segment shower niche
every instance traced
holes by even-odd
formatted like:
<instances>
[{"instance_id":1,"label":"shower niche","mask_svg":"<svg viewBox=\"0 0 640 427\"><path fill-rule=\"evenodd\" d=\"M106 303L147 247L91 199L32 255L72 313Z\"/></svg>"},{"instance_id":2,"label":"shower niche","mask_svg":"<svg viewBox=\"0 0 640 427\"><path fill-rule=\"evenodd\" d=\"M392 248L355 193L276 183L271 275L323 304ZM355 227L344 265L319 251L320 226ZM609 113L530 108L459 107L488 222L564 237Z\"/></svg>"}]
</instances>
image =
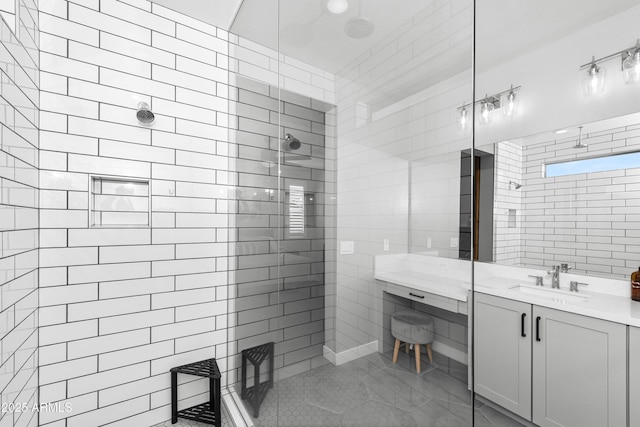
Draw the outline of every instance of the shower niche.
<instances>
[{"instance_id":1,"label":"shower niche","mask_svg":"<svg viewBox=\"0 0 640 427\"><path fill-rule=\"evenodd\" d=\"M149 227L151 222L150 215L151 211L150 184L149 180L144 180L121 177L98 176L92 175L90 179L89 210L89 227Z\"/></svg>"}]
</instances>

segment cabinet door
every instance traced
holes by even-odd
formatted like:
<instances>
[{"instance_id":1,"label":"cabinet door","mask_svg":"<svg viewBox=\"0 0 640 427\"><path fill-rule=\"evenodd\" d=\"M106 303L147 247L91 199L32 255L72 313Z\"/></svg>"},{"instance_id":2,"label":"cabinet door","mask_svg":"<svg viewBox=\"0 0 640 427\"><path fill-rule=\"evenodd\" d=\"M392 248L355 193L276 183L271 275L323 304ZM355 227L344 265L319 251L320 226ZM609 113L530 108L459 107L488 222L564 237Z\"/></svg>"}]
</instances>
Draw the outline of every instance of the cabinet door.
<instances>
[{"instance_id":1,"label":"cabinet door","mask_svg":"<svg viewBox=\"0 0 640 427\"><path fill-rule=\"evenodd\" d=\"M630 401L629 410L630 426L640 426L640 405L636 402L640 402L640 328L634 327L629 327L629 403Z\"/></svg>"},{"instance_id":2,"label":"cabinet door","mask_svg":"<svg viewBox=\"0 0 640 427\"><path fill-rule=\"evenodd\" d=\"M533 423L543 427L551 426L576 427L626 427L626 326L610 322L542 307L533 306Z\"/></svg>"},{"instance_id":3,"label":"cabinet door","mask_svg":"<svg viewBox=\"0 0 640 427\"><path fill-rule=\"evenodd\" d=\"M531 419L531 304L475 293L474 313L475 325L474 329L475 387L475 392L526 419Z\"/></svg>"}]
</instances>

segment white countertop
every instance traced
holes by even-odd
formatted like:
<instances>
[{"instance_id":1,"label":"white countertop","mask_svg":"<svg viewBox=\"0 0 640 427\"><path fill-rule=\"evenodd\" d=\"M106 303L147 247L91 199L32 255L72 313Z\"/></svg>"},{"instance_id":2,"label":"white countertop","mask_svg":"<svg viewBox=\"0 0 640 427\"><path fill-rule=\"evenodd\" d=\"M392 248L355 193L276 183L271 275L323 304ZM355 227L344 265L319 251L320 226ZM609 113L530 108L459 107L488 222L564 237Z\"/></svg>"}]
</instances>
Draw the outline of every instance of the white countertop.
<instances>
[{"instance_id":1,"label":"white countertop","mask_svg":"<svg viewBox=\"0 0 640 427\"><path fill-rule=\"evenodd\" d=\"M630 285L625 280L594 277L561 272L561 294L568 291L569 281L574 280L590 283L587 288L580 287L578 294L569 293L570 296L579 295L589 295L588 300L577 302L569 302L570 297L555 300L509 289L519 285L523 285L535 288L534 281L529 275L544 275L545 290L558 291L550 288L548 272L535 269L510 266L504 266L488 263L475 263L475 273L474 291L577 314L633 326L640 327L640 303L630 299ZM376 256L374 275L375 279L466 302L471 285L470 280L472 274L469 261L440 258L431 256L412 254L397 254L393 255Z\"/></svg>"},{"instance_id":2,"label":"white countertop","mask_svg":"<svg viewBox=\"0 0 640 427\"><path fill-rule=\"evenodd\" d=\"M610 321L633 326L640 327L640 302L633 301L628 297L603 293L586 291L581 287L577 295L590 296L587 300L579 302L564 302L561 297L558 301L523 293L510 289L525 282L515 279L507 279L499 277L485 279L475 283L474 290L481 293L497 296L573 313ZM545 289L550 289L550 285L545 285Z\"/></svg>"}]
</instances>

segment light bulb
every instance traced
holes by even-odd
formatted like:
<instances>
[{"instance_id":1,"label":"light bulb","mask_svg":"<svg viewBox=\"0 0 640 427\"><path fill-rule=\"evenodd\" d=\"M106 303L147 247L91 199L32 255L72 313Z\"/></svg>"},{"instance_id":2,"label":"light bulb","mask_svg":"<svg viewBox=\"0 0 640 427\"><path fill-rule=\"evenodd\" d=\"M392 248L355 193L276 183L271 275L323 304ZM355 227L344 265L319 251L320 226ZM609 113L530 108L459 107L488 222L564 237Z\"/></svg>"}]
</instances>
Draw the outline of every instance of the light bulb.
<instances>
[{"instance_id":1,"label":"light bulb","mask_svg":"<svg viewBox=\"0 0 640 427\"><path fill-rule=\"evenodd\" d=\"M487 97L485 97L481 104L480 113L480 123L484 124L487 123L491 122L492 118L492 114L494 107L493 103L489 101Z\"/></svg>"},{"instance_id":2,"label":"light bulb","mask_svg":"<svg viewBox=\"0 0 640 427\"><path fill-rule=\"evenodd\" d=\"M331 13L336 14L342 14L348 9L349 5L347 1L348 0L329 0L327 4L327 8Z\"/></svg>"},{"instance_id":3,"label":"light bulb","mask_svg":"<svg viewBox=\"0 0 640 427\"><path fill-rule=\"evenodd\" d=\"M604 91L604 80L606 72L606 69L598 66L595 62L595 57L594 57L591 64L588 69L584 76L583 81L583 87L585 96L589 96L594 95L600 93Z\"/></svg>"},{"instance_id":4,"label":"light bulb","mask_svg":"<svg viewBox=\"0 0 640 427\"><path fill-rule=\"evenodd\" d=\"M468 112L465 107L464 104L460 112L460 127L463 129L465 129L468 123Z\"/></svg>"},{"instance_id":5,"label":"light bulb","mask_svg":"<svg viewBox=\"0 0 640 427\"><path fill-rule=\"evenodd\" d=\"M623 62L623 69L625 81L627 83L633 83L640 82L640 41L638 41L636 45L636 50L632 53L628 52L626 58Z\"/></svg>"},{"instance_id":6,"label":"light bulb","mask_svg":"<svg viewBox=\"0 0 640 427\"><path fill-rule=\"evenodd\" d=\"M512 84L510 91L502 95L501 100L500 106L505 116L511 116L515 114L517 110L518 98L514 90Z\"/></svg>"}]
</instances>

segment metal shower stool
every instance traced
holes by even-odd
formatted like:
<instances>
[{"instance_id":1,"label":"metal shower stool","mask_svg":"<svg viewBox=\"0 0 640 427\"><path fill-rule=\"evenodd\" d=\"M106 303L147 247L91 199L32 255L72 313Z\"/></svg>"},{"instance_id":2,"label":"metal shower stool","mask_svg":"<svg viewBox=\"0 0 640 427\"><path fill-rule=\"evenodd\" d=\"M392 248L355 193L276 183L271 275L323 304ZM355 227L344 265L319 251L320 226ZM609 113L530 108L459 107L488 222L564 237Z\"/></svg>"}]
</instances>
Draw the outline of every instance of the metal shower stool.
<instances>
[{"instance_id":1,"label":"metal shower stool","mask_svg":"<svg viewBox=\"0 0 640 427\"><path fill-rule=\"evenodd\" d=\"M176 367L170 369L171 375L171 400L172 424L177 423L178 417L182 418L208 424L214 425L217 427L221 427L221 389L220 382L221 374L218 368L215 358L212 358ZM186 374L209 378L210 394L210 401L185 409L178 411L178 398L177 375L179 373Z\"/></svg>"},{"instance_id":2,"label":"metal shower stool","mask_svg":"<svg viewBox=\"0 0 640 427\"><path fill-rule=\"evenodd\" d=\"M273 388L274 362L274 342L270 342L265 344L250 348L242 351L242 363L241 396L242 400L247 399L253 409L253 418L259 418L259 408L269 389ZM267 357L269 357L269 379L264 382L260 383L260 367ZM254 385L251 387L247 387L247 360L254 366Z\"/></svg>"}]
</instances>

